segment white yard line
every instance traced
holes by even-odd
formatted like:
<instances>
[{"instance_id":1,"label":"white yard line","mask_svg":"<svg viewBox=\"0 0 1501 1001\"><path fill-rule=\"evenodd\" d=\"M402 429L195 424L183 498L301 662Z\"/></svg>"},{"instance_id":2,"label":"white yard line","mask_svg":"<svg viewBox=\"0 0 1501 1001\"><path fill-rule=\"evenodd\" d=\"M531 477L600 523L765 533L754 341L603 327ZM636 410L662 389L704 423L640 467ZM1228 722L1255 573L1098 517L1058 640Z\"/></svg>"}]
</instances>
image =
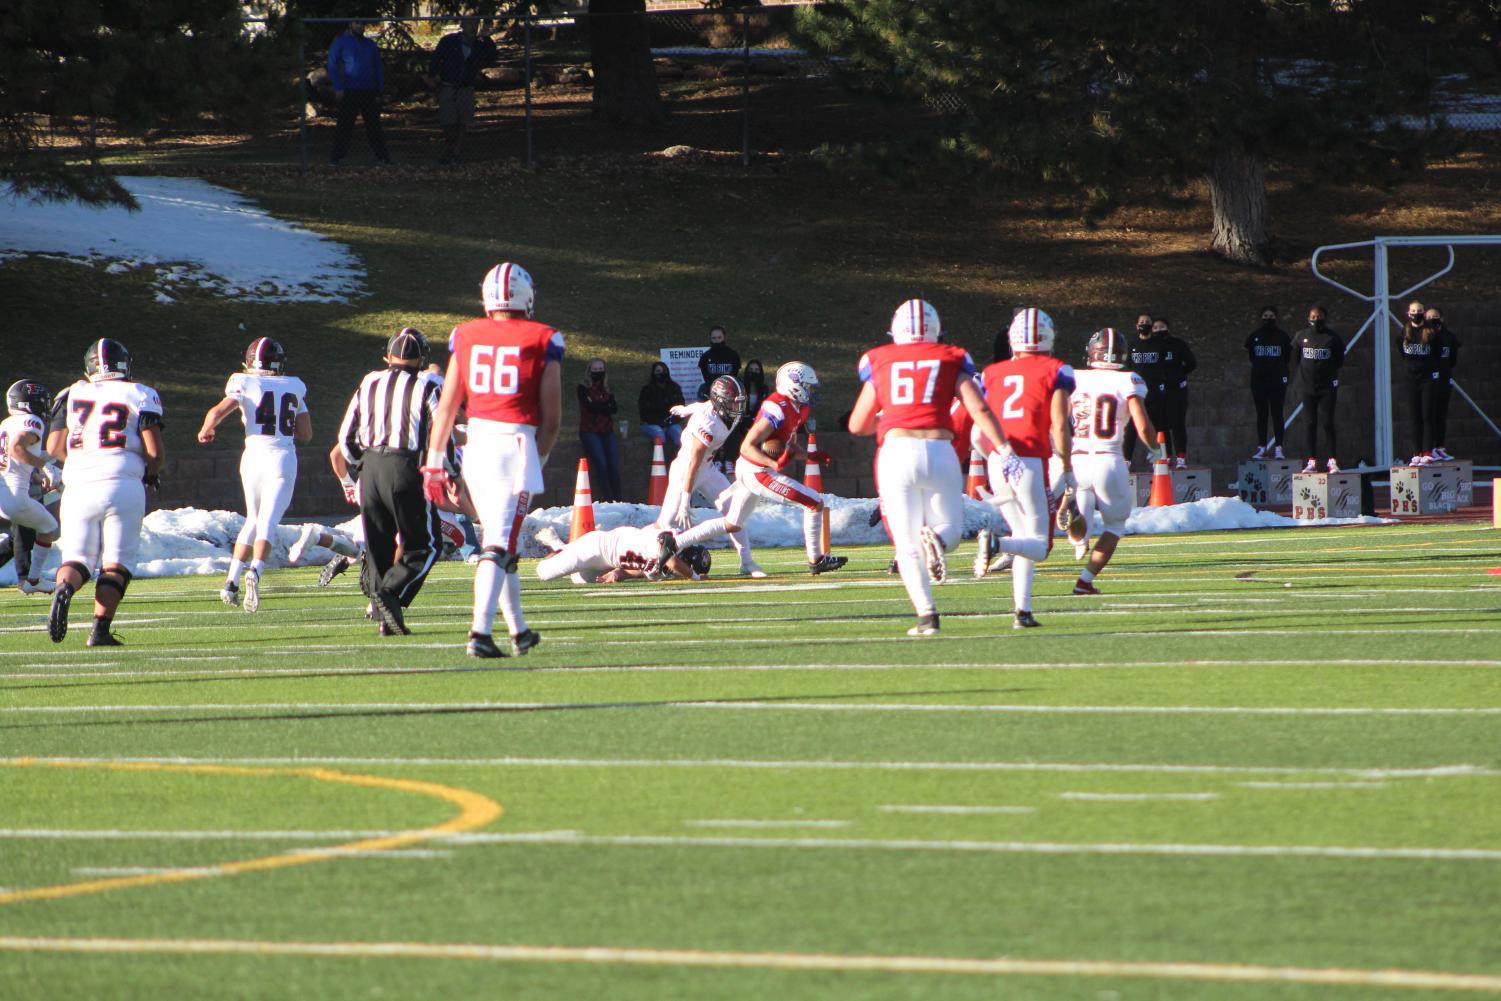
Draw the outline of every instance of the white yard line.
<instances>
[{"instance_id":1,"label":"white yard line","mask_svg":"<svg viewBox=\"0 0 1501 1001\"><path fill-rule=\"evenodd\" d=\"M1126 801L1208 801L1220 799L1219 793L1209 792L1176 793L1172 792L1113 793L1080 791L1065 791L1057 794L1060 799L1079 801L1103 801L1107 802Z\"/></svg>"},{"instance_id":2,"label":"white yard line","mask_svg":"<svg viewBox=\"0 0 1501 1001\"><path fill-rule=\"evenodd\" d=\"M1282 789L1296 790L1317 789L1359 789L1386 788L1386 783L1377 781L1320 782L1270 781L1247 781L1236 784L1244 788L1277 790Z\"/></svg>"},{"instance_id":3,"label":"white yard line","mask_svg":"<svg viewBox=\"0 0 1501 1001\"><path fill-rule=\"evenodd\" d=\"M318 756L296 757L243 757L133 756L105 758L52 756L31 758L1 757L0 761L70 764L131 763L182 765L282 766L546 768L574 768L787 770L1092 773L1251 775L1335 775L1369 779L1501 778L1501 770L1470 764L1455 764L1402 768L1375 766L1359 767L1137 763L994 761L890 761L731 759L522 757L516 756L480 758ZM359 832L340 832L351 837L377 836Z\"/></svg>"},{"instance_id":4,"label":"white yard line","mask_svg":"<svg viewBox=\"0 0 1501 1001\"><path fill-rule=\"evenodd\" d=\"M1052 959L972 958L901 955L850 955L790 952L745 952L593 946L392 942L315 942L187 939L57 938L0 936L0 951L90 954L255 955L426 959L723 969L761 969L804 972L849 972L986 976L1086 977L1256 983L1286 983L1436 990L1501 991L1501 976L1413 970L1325 968L1231 964Z\"/></svg>"},{"instance_id":5,"label":"white yard line","mask_svg":"<svg viewBox=\"0 0 1501 1001\"><path fill-rule=\"evenodd\" d=\"M136 866L94 867L84 866L71 869L74 874L92 876L118 876L151 875L169 873L191 873L207 875L217 875L221 871L216 867L148 867Z\"/></svg>"},{"instance_id":6,"label":"white yard line","mask_svg":"<svg viewBox=\"0 0 1501 1001\"><path fill-rule=\"evenodd\" d=\"M995 815L1028 814L1037 812L1037 808L1028 806L978 805L930 805L914 804L910 805L892 804L884 804L877 807L879 812L905 814L966 815Z\"/></svg>"},{"instance_id":7,"label":"white yard line","mask_svg":"<svg viewBox=\"0 0 1501 1001\"><path fill-rule=\"evenodd\" d=\"M720 828L770 829L790 827L797 828L835 829L849 827L851 822L843 820L806 819L700 819L684 821L684 825L689 827Z\"/></svg>"}]
</instances>

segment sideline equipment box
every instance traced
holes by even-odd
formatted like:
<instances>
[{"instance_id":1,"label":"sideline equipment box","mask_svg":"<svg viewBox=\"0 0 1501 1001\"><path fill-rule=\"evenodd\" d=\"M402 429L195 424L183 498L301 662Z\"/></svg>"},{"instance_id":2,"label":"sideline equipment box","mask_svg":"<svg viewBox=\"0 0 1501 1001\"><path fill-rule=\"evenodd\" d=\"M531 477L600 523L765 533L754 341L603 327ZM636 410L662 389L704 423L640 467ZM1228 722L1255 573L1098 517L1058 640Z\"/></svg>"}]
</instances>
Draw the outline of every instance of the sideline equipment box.
<instances>
[{"instance_id":1,"label":"sideline equipment box","mask_svg":"<svg viewBox=\"0 0 1501 1001\"><path fill-rule=\"evenodd\" d=\"M1297 461L1285 460L1251 460L1241 463L1238 468L1238 489L1240 498L1253 505L1284 506L1292 504L1292 477L1301 467Z\"/></svg>"},{"instance_id":2,"label":"sideline equipment box","mask_svg":"<svg viewBox=\"0 0 1501 1001\"><path fill-rule=\"evenodd\" d=\"M1391 513L1395 515L1424 515L1450 513L1459 506L1460 469L1458 463L1430 464L1431 465L1393 467L1390 472Z\"/></svg>"},{"instance_id":3,"label":"sideline equipment box","mask_svg":"<svg viewBox=\"0 0 1501 1001\"><path fill-rule=\"evenodd\" d=\"M1328 518L1353 518L1361 515L1361 479L1358 474L1349 472L1329 473L1299 473L1292 475L1291 484L1293 515L1295 520L1310 521Z\"/></svg>"}]
</instances>

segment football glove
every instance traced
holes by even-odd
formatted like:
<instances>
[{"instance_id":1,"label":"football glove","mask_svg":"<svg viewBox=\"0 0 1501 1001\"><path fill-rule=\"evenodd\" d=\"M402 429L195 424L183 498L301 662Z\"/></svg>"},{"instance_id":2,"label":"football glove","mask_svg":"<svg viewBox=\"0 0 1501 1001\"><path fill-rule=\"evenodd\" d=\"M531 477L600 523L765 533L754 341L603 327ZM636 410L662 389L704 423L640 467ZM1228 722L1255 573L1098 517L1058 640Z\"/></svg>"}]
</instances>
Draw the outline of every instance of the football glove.
<instances>
[{"instance_id":1,"label":"football glove","mask_svg":"<svg viewBox=\"0 0 1501 1001\"><path fill-rule=\"evenodd\" d=\"M1076 490L1065 488L1055 515L1055 526L1059 531L1068 532L1077 521L1082 521L1082 516L1079 510L1076 498Z\"/></svg>"},{"instance_id":2,"label":"football glove","mask_svg":"<svg viewBox=\"0 0 1501 1001\"><path fill-rule=\"evenodd\" d=\"M1018 484L1024 473L1026 467L1008 444L1004 444L990 455L999 460L1002 477L1009 484L1013 485Z\"/></svg>"},{"instance_id":3,"label":"football glove","mask_svg":"<svg viewBox=\"0 0 1501 1001\"><path fill-rule=\"evenodd\" d=\"M346 475L340 478L341 484L346 502L354 506L359 506L359 499L356 482L353 478Z\"/></svg>"},{"instance_id":4,"label":"football glove","mask_svg":"<svg viewBox=\"0 0 1501 1001\"><path fill-rule=\"evenodd\" d=\"M793 456L793 452L790 446L786 447L778 458L775 467L777 471L782 471L792 460Z\"/></svg>"},{"instance_id":5,"label":"football glove","mask_svg":"<svg viewBox=\"0 0 1501 1001\"><path fill-rule=\"evenodd\" d=\"M1060 477L1060 483L1066 495L1070 496L1077 490L1077 481L1075 475L1071 469L1063 472Z\"/></svg>"},{"instance_id":6,"label":"football glove","mask_svg":"<svg viewBox=\"0 0 1501 1001\"><path fill-rule=\"evenodd\" d=\"M428 501L436 505L443 505L448 503L449 474L444 466L421 466L420 471L423 478L423 492Z\"/></svg>"},{"instance_id":7,"label":"football glove","mask_svg":"<svg viewBox=\"0 0 1501 1001\"><path fill-rule=\"evenodd\" d=\"M62 474L61 467L53 460L45 464L40 471L42 488L44 493L59 489L62 483Z\"/></svg>"},{"instance_id":8,"label":"football glove","mask_svg":"<svg viewBox=\"0 0 1501 1001\"><path fill-rule=\"evenodd\" d=\"M806 453L806 461L810 463L816 463L823 469L827 469L831 467L833 463L833 457L827 452L820 450L813 450Z\"/></svg>"},{"instance_id":9,"label":"football glove","mask_svg":"<svg viewBox=\"0 0 1501 1001\"><path fill-rule=\"evenodd\" d=\"M671 510L664 507L660 521L663 526L677 532L686 531L691 525L691 508L689 495L685 492L681 491L676 493L677 499Z\"/></svg>"}]
</instances>

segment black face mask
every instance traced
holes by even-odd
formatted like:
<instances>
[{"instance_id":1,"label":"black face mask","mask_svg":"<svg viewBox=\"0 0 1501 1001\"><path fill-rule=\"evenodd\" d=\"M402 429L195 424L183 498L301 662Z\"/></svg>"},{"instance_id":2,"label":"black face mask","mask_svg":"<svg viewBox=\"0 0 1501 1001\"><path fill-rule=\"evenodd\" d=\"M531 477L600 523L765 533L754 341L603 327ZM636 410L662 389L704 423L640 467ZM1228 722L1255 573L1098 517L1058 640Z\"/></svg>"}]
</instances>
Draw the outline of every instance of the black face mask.
<instances>
[{"instance_id":1,"label":"black face mask","mask_svg":"<svg viewBox=\"0 0 1501 1001\"><path fill-rule=\"evenodd\" d=\"M1262 323L1263 328L1270 329L1276 327L1276 322L1275 318L1269 318L1263 318Z\"/></svg>"},{"instance_id":2,"label":"black face mask","mask_svg":"<svg viewBox=\"0 0 1501 1001\"><path fill-rule=\"evenodd\" d=\"M1323 319L1318 319L1313 321L1314 328L1321 331L1325 329L1326 325L1326 321Z\"/></svg>"},{"instance_id":3,"label":"black face mask","mask_svg":"<svg viewBox=\"0 0 1501 1001\"><path fill-rule=\"evenodd\" d=\"M589 375L592 382L596 384L602 383L605 378L605 372L590 372Z\"/></svg>"},{"instance_id":4,"label":"black face mask","mask_svg":"<svg viewBox=\"0 0 1501 1001\"><path fill-rule=\"evenodd\" d=\"M1417 327L1424 325L1424 321L1422 315L1410 315L1408 318L1410 325Z\"/></svg>"},{"instance_id":5,"label":"black face mask","mask_svg":"<svg viewBox=\"0 0 1501 1001\"><path fill-rule=\"evenodd\" d=\"M652 374L653 381L658 382L666 382L668 378L668 373L664 372L654 371Z\"/></svg>"},{"instance_id":6,"label":"black face mask","mask_svg":"<svg viewBox=\"0 0 1501 1001\"><path fill-rule=\"evenodd\" d=\"M1443 320L1437 318L1425 321L1424 325L1436 330L1443 328Z\"/></svg>"},{"instance_id":7,"label":"black face mask","mask_svg":"<svg viewBox=\"0 0 1501 1001\"><path fill-rule=\"evenodd\" d=\"M1151 328L1150 324L1138 324L1136 328L1139 334L1148 335L1151 333Z\"/></svg>"}]
</instances>

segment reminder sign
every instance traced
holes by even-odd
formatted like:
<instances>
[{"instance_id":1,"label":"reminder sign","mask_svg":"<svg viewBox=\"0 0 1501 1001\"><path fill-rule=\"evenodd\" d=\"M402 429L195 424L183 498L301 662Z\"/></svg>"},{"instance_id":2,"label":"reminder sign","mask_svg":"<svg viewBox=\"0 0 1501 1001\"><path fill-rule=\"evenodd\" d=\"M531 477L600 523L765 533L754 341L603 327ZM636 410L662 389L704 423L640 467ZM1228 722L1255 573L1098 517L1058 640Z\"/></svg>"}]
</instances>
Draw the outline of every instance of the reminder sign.
<instances>
[{"instance_id":1,"label":"reminder sign","mask_svg":"<svg viewBox=\"0 0 1501 1001\"><path fill-rule=\"evenodd\" d=\"M694 401L699 387L704 380L697 361L708 349L707 345L679 348L660 348L660 360L667 365L671 378L681 386L685 400L690 403Z\"/></svg>"}]
</instances>

